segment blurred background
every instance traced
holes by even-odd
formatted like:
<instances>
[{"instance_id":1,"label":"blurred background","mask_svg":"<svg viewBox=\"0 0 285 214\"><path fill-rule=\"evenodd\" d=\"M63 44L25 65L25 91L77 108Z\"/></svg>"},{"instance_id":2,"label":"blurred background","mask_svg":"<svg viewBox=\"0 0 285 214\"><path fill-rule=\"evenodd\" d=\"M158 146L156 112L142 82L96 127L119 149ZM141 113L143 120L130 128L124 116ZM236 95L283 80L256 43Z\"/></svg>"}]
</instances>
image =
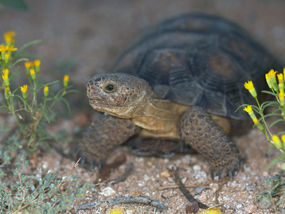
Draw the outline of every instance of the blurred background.
<instances>
[{"instance_id":1,"label":"blurred background","mask_svg":"<svg viewBox=\"0 0 285 214\"><path fill-rule=\"evenodd\" d=\"M42 39L41 43L30 47L29 51L37 54L42 61L42 69L46 82L61 79L64 74L70 75L70 79L77 88L85 93L85 84L87 80L97 73L108 72L114 62L121 52L135 39L164 19L190 12L202 12L219 15L240 24L269 49L285 64L285 0L279 0L181 0L177 1L169 0L95 0L50 0L46 1L26 0L26 11L8 7L2 7L0 11L0 35L7 31L17 31L16 46L20 47L27 42L38 39ZM81 99L82 105L88 105L87 99Z\"/></svg>"}]
</instances>

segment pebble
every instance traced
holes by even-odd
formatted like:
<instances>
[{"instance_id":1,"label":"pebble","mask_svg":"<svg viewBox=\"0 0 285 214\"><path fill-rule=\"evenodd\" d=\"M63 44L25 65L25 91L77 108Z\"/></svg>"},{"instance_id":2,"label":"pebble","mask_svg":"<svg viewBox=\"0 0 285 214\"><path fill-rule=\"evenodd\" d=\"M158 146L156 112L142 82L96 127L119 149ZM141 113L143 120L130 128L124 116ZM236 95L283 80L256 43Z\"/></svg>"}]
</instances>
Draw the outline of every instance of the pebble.
<instances>
[{"instance_id":1,"label":"pebble","mask_svg":"<svg viewBox=\"0 0 285 214\"><path fill-rule=\"evenodd\" d=\"M246 186L246 190L256 192L257 190L257 188L251 185L247 185L249 186Z\"/></svg>"},{"instance_id":2,"label":"pebble","mask_svg":"<svg viewBox=\"0 0 285 214\"><path fill-rule=\"evenodd\" d=\"M201 195L197 198L203 203L205 203L207 200L207 194L205 193Z\"/></svg>"},{"instance_id":3,"label":"pebble","mask_svg":"<svg viewBox=\"0 0 285 214\"><path fill-rule=\"evenodd\" d=\"M98 193L105 196L110 196L115 194L116 193L111 187L107 187L103 189L102 188L101 192Z\"/></svg>"},{"instance_id":4,"label":"pebble","mask_svg":"<svg viewBox=\"0 0 285 214\"><path fill-rule=\"evenodd\" d=\"M195 171L200 171L201 169L202 168L198 165L194 165L193 168Z\"/></svg>"},{"instance_id":5,"label":"pebble","mask_svg":"<svg viewBox=\"0 0 285 214\"><path fill-rule=\"evenodd\" d=\"M239 204L235 207L238 209L242 208L244 206L241 204Z\"/></svg>"},{"instance_id":6,"label":"pebble","mask_svg":"<svg viewBox=\"0 0 285 214\"><path fill-rule=\"evenodd\" d=\"M231 209L229 209L225 211L225 214L233 214L235 212Z\"/></svg>"},{"instance_id":7,"label":"pebble","mask_svg":"<svg viewBox=\"0 0 285 214\"><path fill-rule=\"evenodd\" d=\"M251 214L252 213L256 213L257 209L258 208L254 205L250 205L246 207L245 210L246 212Z\"/></svg>"},{"instance_id":8,"label":"pebble","mask_svg":"<svg viewBox=\"0 0 285 214\"><path fill-rule=\"evenodd\" d=\"M263 174L264 177L267 177L269 175L267 171L264 171Z\"/></svg>"}]
</instances>

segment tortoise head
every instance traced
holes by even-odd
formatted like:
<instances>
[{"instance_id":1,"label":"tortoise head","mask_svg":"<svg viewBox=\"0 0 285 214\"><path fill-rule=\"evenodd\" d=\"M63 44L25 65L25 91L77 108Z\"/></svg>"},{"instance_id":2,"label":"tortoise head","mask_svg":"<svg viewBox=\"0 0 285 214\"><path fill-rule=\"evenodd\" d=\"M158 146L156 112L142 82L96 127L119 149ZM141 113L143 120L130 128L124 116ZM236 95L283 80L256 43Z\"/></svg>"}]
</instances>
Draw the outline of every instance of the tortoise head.
<instances>
[{"instance_id":1,"label":"tortoise head","mask_svg":"<svg viewBox=\"0 0 285 214\"><path fill-rule=\"evenodd\" d=\"M89 104L96 110L115 116L123 118L132 118L136 112L143 107L149 98L150 100L151 89L147 82L144 80L134 76L122 73L115 73L113 74L98 74L91 78L86 85L87 89L87 95L89 99Z\"/></svg>"}]
</instances>

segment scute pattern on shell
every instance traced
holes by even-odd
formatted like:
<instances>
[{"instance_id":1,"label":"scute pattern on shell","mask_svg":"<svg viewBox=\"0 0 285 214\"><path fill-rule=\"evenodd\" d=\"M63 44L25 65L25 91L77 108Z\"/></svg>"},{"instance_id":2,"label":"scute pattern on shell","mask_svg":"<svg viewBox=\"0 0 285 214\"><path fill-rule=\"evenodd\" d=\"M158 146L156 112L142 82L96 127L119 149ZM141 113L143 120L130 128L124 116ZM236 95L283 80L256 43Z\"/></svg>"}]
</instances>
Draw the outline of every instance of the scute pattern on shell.
<instances>
[{"instance_id":1,"label":"scute pattern on shell","mask_svg":"<svg viewBox=\"0 0 285 214\"><path fill-rule=\"evenodd\" d=\"M262 90L266 89L264 75L271 69L282 71L282 67L278 61L261 45L253 39L245 30L233 23L222 18L216 16L201 14L189 14L171 19L161 23L158 27L146 35L131 47L126 50L113 68L113 72L127 73L145 79L150 85L155 93L162 98L188 105L192 105L200 107L209 113L228 117L239 120L247 119L248 115L241 110L235 112L239 106L245 103L251 104L255 101L243 86L244 82L252 80L258 93Z\"/></svg>"}]
</instances>

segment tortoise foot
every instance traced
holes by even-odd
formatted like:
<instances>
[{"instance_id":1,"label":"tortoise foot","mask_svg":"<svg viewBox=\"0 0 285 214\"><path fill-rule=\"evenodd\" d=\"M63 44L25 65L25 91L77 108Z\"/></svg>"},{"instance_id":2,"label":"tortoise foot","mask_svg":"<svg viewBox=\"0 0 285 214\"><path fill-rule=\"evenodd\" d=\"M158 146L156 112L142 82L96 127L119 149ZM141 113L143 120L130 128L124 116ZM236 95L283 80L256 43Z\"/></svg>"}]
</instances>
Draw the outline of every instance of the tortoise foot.
<instances>
[{"instance_id":1,"label":"tortoise foot","mask_svg":"<svg viewBox=\"0 0 285 214\"><path fill-rule=\"evenodd\" d=\"M220 166L215 166L214 164L210 164L211 166L211 176L212 180L216 180L215 179L218 175L218 179L221 179L225 177L229 176L231 180L236 174L237 174L239 170L241 165L240 158L237 156L230 162L226 165Z\"/></svg>"}]
</instances>

